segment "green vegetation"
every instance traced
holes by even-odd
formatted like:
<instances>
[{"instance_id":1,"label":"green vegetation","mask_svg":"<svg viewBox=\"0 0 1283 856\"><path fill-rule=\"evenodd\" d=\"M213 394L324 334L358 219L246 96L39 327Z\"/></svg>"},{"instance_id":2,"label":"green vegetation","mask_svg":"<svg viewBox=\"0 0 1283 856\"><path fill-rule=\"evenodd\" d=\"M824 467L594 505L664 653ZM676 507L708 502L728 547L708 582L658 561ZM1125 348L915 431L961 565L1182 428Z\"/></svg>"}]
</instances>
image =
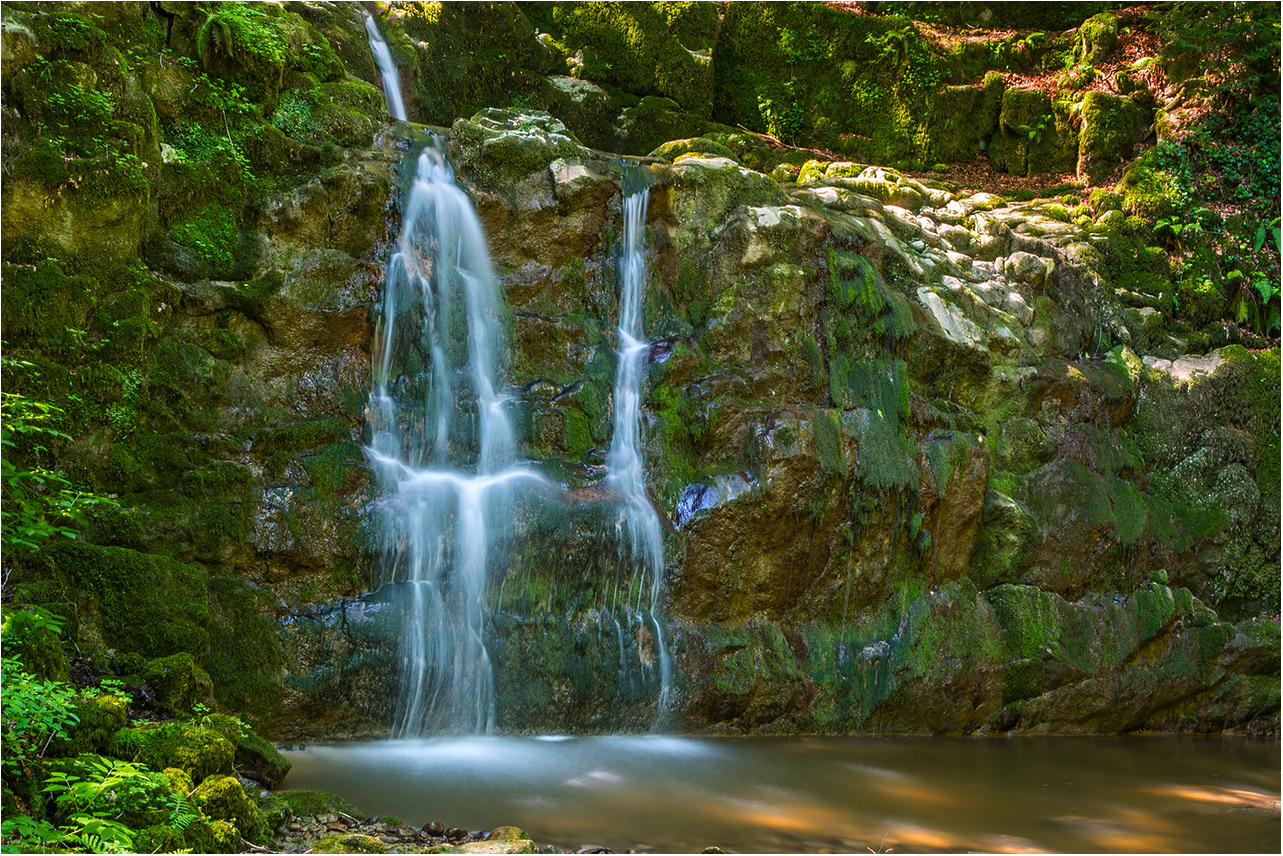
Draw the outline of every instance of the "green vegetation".
<instances>
[{"instance_id":1,"label":"green vegetation","mask_svg":"<svg viewBox=\"0 0 1283 856\"><path fill-rule=\"evenodd\" d=\"M657 346L646 378L646 458L655 501L670 513L689 485L731 488L666 537L665 594L684 626L673 649L708 715L729 730L1015 729L1078 726L1037 705L1050 689L1077 700L1092 728L1257 729L1277 715L1277 656L1268 651L1278 605L1279 11L1267 4L997 4L985 24L972 4L873 4L859 11L806 3L410 4L376 11L405 77L412 119L451 126L449 153L488 230L507 303L509 395L533 459L587 504L610 442L620 185L616 161L592 150L725 157L731 164L650 165L648 329ZM370 322L398 211L391 164L400 156L355 6L227 3L60 8L5 3L2 490L4 582L4 834L6 847L200 852L264 842L290 808L254 808L230 773L278 781L283 761L237 717L276 735L294 719L353 734L385 714L370 686L389 649L369 612L339 610L330 599L362 592L375 546L366 525L371 475L362 449ZM497 667L521 707L608 723L612 705L642 729L652 685L616 670L645 647L637 627L617 631L597 600L641 603L643 582L621 579L610 513L560 507L514 508L513 568L489 586ZM1086 675L1142 695L1183 680L1181 705L1109 718ZM957 190L975 160L1035 181L968 204ZM1030 284L981 272L1019 249L1050 259L1052 272ZM1215 348L1224 363L1209 374L1168 372L1155 359L1196 358ZM951 319L977 338L965 346L940 334ZM144 687L154 700L144 723L129 693ZM1160 45L1161 56L1136 59L1121 44ZM924 286L957 315L932 317ZM419 341L403 346L426 368L431 356ZM1024 86L1035 75L1055 75L1054 89Z\"/></svg>"}]
</instances>

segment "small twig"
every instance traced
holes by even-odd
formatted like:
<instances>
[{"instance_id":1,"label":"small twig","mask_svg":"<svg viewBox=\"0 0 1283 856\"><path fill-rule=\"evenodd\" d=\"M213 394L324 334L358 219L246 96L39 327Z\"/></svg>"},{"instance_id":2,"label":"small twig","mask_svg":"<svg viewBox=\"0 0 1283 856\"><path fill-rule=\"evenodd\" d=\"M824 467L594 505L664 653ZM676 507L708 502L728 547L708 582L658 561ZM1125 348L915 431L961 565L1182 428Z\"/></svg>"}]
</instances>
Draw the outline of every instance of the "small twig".
<instances>
[{"instance_id":1,"label":"small twig","mask_svg":"<svg viewBox=\"0 0 1283 856\"><path fill-rule=\"evenodd\" d=\"M242 844L246 847L249 852L262 853L272 853L276 851L253 844L242 838ZM311 852L310 850L306 852Z\"/></svg>"}]
</instances>

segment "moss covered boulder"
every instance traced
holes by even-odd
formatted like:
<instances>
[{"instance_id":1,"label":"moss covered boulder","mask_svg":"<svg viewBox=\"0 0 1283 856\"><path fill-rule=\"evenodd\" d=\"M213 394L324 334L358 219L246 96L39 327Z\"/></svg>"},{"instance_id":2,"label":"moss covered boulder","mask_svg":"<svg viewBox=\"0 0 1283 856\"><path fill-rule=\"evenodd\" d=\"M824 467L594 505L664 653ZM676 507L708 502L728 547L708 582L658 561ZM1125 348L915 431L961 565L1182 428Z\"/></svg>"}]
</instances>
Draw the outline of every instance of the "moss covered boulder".
<instances>
[{"instance_id":1,"label":"moss covered boulder","mask_svg":"<svg viewBox=\"0 0 1283 856\"><path fill-rule=\"evenodd\" d=\"M142 676L156 692L156 700L173 714L190 714L197 705L201 705L207 710L212 709L214 699L212 682L208 674L200 667L190 653L182 652L170 656L149 661L143 670Z\"/></svg>"},{"instance_id":2,"label":"moss covered boulder","mask_svg":"<svg viewBox=\"0 0 1283 856\"><path fill-rule=\"evenodd\" d=\"M375 853L387 853L387 845L378 838L373 836L359 833L349 833L347 834L326 836L316 841L312 848L312 852L332 854Z\"/></svg>"},{"instance_id":3,"label":"moss covered boulder","mask_svg":"<svg viewBox=\"0 0 1283 856\"><path fill-rule=\"evenodd\" d=\"M1079 179L1089 185L1099 184L1113 173L1131 155L1134 145L1140 138L1139 113L1131 100L1106 93L1092 91L1084 96L1081 109L1082 127L1079 137L1077 172Z\"/></svg>"},{"instance_id":4,"label":"moss covered boulder","mask_svg":"<svg viewBox=\"0 0 1283 856\"><path fill-rule=\"evenodd\" d=\"M358 820L365 820L365 814L358 808L337 795L317 790L296 789L279 791L275 796L288 806L297 817L320 817L325 815L342 813Z\"/></svg>"},{"instance_id":5,"label":"moss covered boulder","mask_svg":"<svg viewBox=\"0 0 1283 856\"><path fill-rule=\"evenodd\" d=\"M110 753L115 757L138 760L152 769L161 770L172 767L183 771L196 783L213 774L229 775L233 772L236 746L217 730L197 722L169 722L165 723L125 728L116 733L109 746Z\"/></svg>"},{"instance_id":6,"label":"moss covered boulder","mask_svg":"<svg viewBox=\"0 0 1283 856\"><path fill-rule=\"evenodd\" d=\"M91 633L106 646L151 657L162 657L185 652L198 661L206 656L209 644L208 625L209 618L208 593L204 574L193 567L159 556L119 547L103 547L65 541L42 550L36 558L49 577L65 582L68 593L85 607L80 620L83 633Z\"/></svg>"},{"instance_id":7,"label":"moss covered boulder","mask_svg":"<svg viewBox=\"0 0 1283 856\"><path fill-rule=\"evenodd\" d=\"M126 725L129 698L112 693L107 693L84 701L76 705L74 711L78 719L66 739L58 738L50 743L50 753L72 758L85 753L96 753L105 751L116 733Z\"/></svg>"},{"instance_id":8,"label":"moss covered boulder","mask_svg":"<svg viewBox=\"0 0 1283 856\"><path fill-rule=\"evenodd\" d=\"M221 820L234 824L240 836L253 843L264 844L270 841L272 830L254 800L249 797L235 776L220 776L212 775L205 778L192 795L192 799L204 816L213 820Z\"/></svg>"},{"instance_id":9,"label":"moss covered boulder","mask_svg":"<svg viewBox=\"0 0 1283 856\"><path fill-rule=\"evenodd\" d=\"M1033 176L1040 173L1072 171L1077 159L1078 135L1071 125L1071 105L1067 102L1055 101L1043 90L1010 88L1003 91L1000 118L1000 132L993 137L988 150L990 161L998 168L1017 175Z\"/></svg>"}]
</instances>

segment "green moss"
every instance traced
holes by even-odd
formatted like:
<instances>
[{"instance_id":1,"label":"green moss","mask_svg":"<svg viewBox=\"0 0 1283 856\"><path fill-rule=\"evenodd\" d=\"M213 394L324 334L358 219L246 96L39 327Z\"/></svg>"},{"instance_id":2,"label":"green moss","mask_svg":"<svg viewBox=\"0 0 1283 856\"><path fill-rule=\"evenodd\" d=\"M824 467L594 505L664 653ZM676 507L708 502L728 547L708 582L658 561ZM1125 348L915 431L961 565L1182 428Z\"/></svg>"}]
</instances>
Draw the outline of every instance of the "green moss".
<instances>
[{"instance_id":1,"label":"green moss","mask_svg":"<svg viewBox=\"0 0 1283 856\"><path fill-rule=\"evenodd\" d=\"M276 633L274 598L267 592L238 579L216 576L209 579L210 626L210 655L207 661L217 700L230 708L269 719L279 710L282 698L281 676L283 667L283 657Z\"/></svg>"},{"instance_id":2,"label":"green moss","mask_svg":"<svg viewBox=\"0 0 1283 856\"><path fill-rule=\"evenodd\" d=\"M343 834L326 836L315 842L312 848L313 852L332 854L370 853L383 853L387 852L387 846L379 839L369 835L358 833Z\"/></svg>"},{"instance_id":3,"label":"green moss","mask_svg":"<svg viewBox=\"0 0 1283 856\"><path fill-rule=\"evenodd\" d=\"M46 259L33 266L3 263L5 294L2 310L6 344L30 344L49 354L71 354L83 348L86 327L96 304L97 281L86 276L67 276L57 259Z\"/></svg>"},{"instance_id":4,"label":"green moss","mask_svg":"<svg viewBox=\"0 0 1283 856\"><path fill-rule=\"evenodd\" d=\"M1101 242L1107 273L1114 287L1149 295L1170 295L1173 289L1170 278L1171 266L1167 253L1160 247L1146 246L1144 236L1139 234L1111 232L1108 241Z\"/></svg>"},{"instance_id":5,"label":"green moss","mask_svg":"<svg viewBox=\"0 0 1283 856\"><path fill-rule=\"evenodd\" d=\"M191 250L217 273L230 273L234 264L233 254L238 240L238 222L231 210L221 204L211 203L201 208L191 217L172 226L170 236L174 242Z\"/></svg>"},{"instance_id":6,"label":"green moss","mask_svg":"<svg viewBox=\"0 0 1283 856\"><path fill-rule=\"evenodd\" d=\"M1040 658L1046 656L1048 647L1058 642L1060 631L1056 609L1056 596L1032 586L1006 584L997 586L984 592L982 596L992 608L1001 628L1008 656L1015 658Z\"/></svg>"},{"instance_id":7,"label":"green moss","mask_svg":"<svg viewBox=\"0 0 1283 856\"><path fill-rule=\"evenodd\" d=\"M1082 126L1079 136L1079 175L1090 184L1096 184L1108 177L1124 158L1130 155L1137 135L1138 111L1134 104L1128 99L1097 91L1090 91L1084 97L1081 110Z\"/></svg>"},{"instance_id":8,"label":"green moss","mask_svg":"<svg viewBox=\"0 0 1283 856\"><path fill-rule=\"evenodd\" d=\"M856 160L888 164L898 161L921 160L931 135L923 129L931 113L930 103L946 73L938 53L907 19L896 16L852 16L814 4L746 4L729 7L722 24L714 73L715 118L722 123L773 132L787 139L812 140Z\"/></svg>"},{"instance_id":9,"label":"green moss","mask_svg":"<svg viewBox=\"0 0 1283 856\"><path fill-rule=\"evenodd\" d=\"M829 410L813 411L811 424L815 442L815 452L822 471L831 475L846 476L848 469L843 449L841 430L836 415Z\"/></svg>"},{"instance_id":10,"label":"green moss","mask_svg":"<svg viewBox=\"0 0 1283 856\"><path fill-rule=\"evenodd\" d=\"M152 769L179 768L197 783L214 774L230 775L234 769L235 747L220 732L193 722L169 722L160 724L125 728L116 733L109 746L108 752L115 757L142 762Z\"/></svg>"},{"instance_id":11,"label":"green moss","mask_svg":"<svg viewBox=\"0 0 1283 856\"><path fill-rule=\"evenodd\" d=\"M359 477L363 471L360 465L364 460L364 456L359 447L349 442L340 442L324 446L310 454L302 456L301 461L303 468L308 474L311 486L321 494L336 494L344 491L346 486L350 484L354 477Z\"/></svg>"},{"instance_id":12,"label":"green moss","mask_svg":"<svg viewBox=\"0 0 1283 856\"><path fill-rule=\"evenodd\" d=\"M1059 101L1053 102L1045 91L1033 89L1008 89L1003 92L999 134L995 135L988 150L989 158L995 167L1017 175L1033 175L1051 172L1063 172L1073 169L1077 154L1077 136L1073 130L1072 105Z\"/></svg>"},{"instance_id":13,"label":"green moss","mask_svg":"<svg viewBox=\"0 0 1283 856\"><path fill-rule=\"evenodd\" d=\"M286 29L288 24L282 13L270 7L266 10L258 4L225 3L219 5L196 31L196 47L202 66L207 72L229 77L245 87L251 100L260 100L274 93L280 84L286 69L293 61L291 40Z\"/></svg>"},{"instance_id":14,"label":"green moss","mask_svg":"<svg viewBox=\"0 0 1283 856\"><path fill-rule=\"evenodd\" d=\"M121 548L65 542L47 546L37 554L49 575L65 580L89 611L81 620L95 620L105 645L155 658L186 651L199 659L206 655L209 639L206 628L209 616L205 575L193 568L168 559Z\"/></svg>"},{"instance_id":15,"label":"green moss","mask_svg":"<svg viewBox=\"0 0 1283 856\"><path fill-rule=\"evenodd\" d=\"M272 830L256 804L247 794L234 776L210 776L202 781L192 796L192 800L206 817L217 820L224 820L234 824L240 835L252 843L260 845L270 843Z\"/></svg>"},{"instance_id":16,"label":"green moss","mask_svg":"<svg viewBox=\"0 0 1283 856\"><path fill-rule=\"evenodd\" d=\"M633 4L612 2L563 6L531 7L527 13L534 25L551 34L567 54L575 54L583 60L579 75L598 82L618 86L638 96L655 95L673 99L682 109L708 117L712 106L712 50L720 26L716 10L702 3Z\"/></svg>"},{"instance_id":17,"label":"green moss","mask_svg":"<svg viewBox=\"0 0 1283 856\"><path fill-rule=\"evenodd\" d=\"M202 704L208 707L213 703L212 682L209 675L195 661L191 654L182 652L171 656L150 661L143 670L142 675L156 692L156 700L174 713L183 714L190 713L195 705Z\"/></svg>"},{"instance_id":18,"label":"green moss","mask_svg":"<svg viewBox=\"0 0 1283 856\"><path fill-rule=\"evenodd\" d=\"M326 791L297 789L280 791L275 795L290 808L297 817L317 817L328 814L344 813L359 820L365 819L364 813L358 808L341 797Z\"/></svg>"},{"instance_id":19,"label":"green moss","mask_svg":"<svg viewBox=\"0 0 1283 856\"><path fill-rule=\"evenodd\" d=\"M335 417L320 418L294 421L261 430L254 438L253 449L256 453L266 457L279 450L293 453L350 440L351 430L346 420Z\"/></svg>"},{"instance_id":20,"label":"green moss","mask_svg":"<svg viewBox=\"0 0 1283 856\"><path fill-rule=\"evenodd\" d=\"M985 76L983 86L946 86L932 102L930 116L926 125L927 145L923 157L932 162L957 163L973 161L981 149L981 144L997 130L1003 93L1005 86L1001 74L993 72Z\"/></svg>"},{"instance_id":21,"label":"green moss","mask_svg":"<svg viewBox=\"0 0 1283 856\"><path fill-rule=\"evenodd\" d=\"M859 409L847 413L843 420L844 431L855 438L857 449L856 474L870 487L881 490L906 489L917 482L911 464L911 447L903 428L897 426L896 416L884 413L880 416L875 410Z\"/></svg>"},{"instance_id":22,"label":"green moss","mask_svg":"<svg viewBox=\"0 0 1283 856\"><path fill-rule=\"evenodd\" d=\"M190 849L190 844L181 831L162 823L154 825L138 830L133 839L133 844L138 852L155 853L176 853L186 849Z\"/></svg>"}]
</instances>

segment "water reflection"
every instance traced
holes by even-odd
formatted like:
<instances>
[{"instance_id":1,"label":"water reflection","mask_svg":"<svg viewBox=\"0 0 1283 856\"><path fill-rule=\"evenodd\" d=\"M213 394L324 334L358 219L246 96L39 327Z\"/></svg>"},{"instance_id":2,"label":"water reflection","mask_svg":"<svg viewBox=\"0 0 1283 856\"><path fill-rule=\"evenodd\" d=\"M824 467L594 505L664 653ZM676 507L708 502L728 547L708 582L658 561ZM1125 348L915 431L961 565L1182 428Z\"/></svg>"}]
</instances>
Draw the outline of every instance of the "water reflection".
<instances>
[{"instance_id":1,"label":"water reflection","mask_svg":"<svg viewBox=\"0 0 1283 856\"><path fill-rule=\"evenodd\" d=\"M1187 738L1018 740L803 738L712 739L661 737L539 738L474 737L324 746L286 753L295 766L284 784L293 788L319 788L339 793L369 812L394 815L417 826L433 819L478 830L506 823L522 826L539 842L572 850L584 843L668 852L697 852L710 845L741 852L1279 852L1279 744L1275 742Z\"/></svg>"}]
</instances>

